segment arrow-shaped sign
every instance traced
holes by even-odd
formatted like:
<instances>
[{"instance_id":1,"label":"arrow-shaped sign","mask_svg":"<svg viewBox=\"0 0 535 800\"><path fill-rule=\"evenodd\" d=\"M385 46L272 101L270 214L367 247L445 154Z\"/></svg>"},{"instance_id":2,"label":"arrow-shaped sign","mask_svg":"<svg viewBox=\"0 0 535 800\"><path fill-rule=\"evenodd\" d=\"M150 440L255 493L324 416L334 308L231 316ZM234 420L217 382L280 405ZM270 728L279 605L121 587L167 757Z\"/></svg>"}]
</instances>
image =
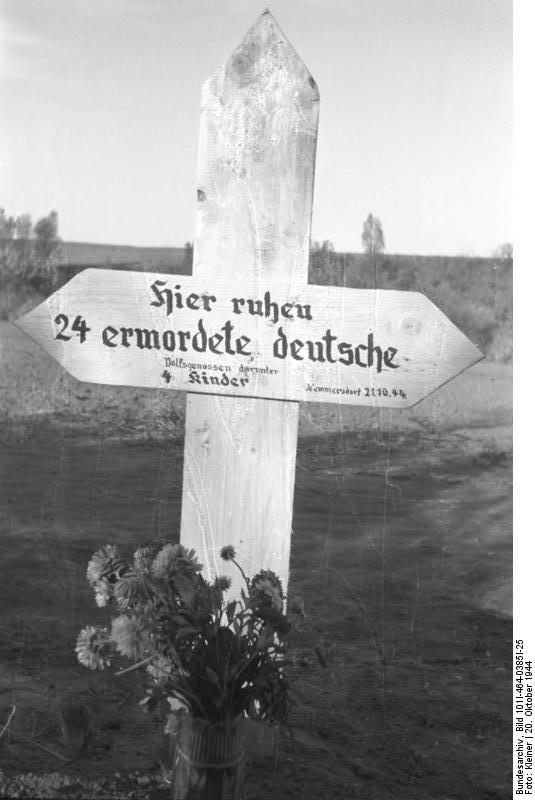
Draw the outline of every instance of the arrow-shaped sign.
<instances>
[{"instance_id":1,"label":"arrow-shaped sign","mask_svg":"<svg viewBox=\"0 0 535 800\"><path fill-rule=\"evenodd\" d=\"M107 384L154 387L204 393L276 399L400 407L410 407L484 356L423 294L401 291L352 289L306 285L289 296L287 286L263 286L170 275L110 270L86 269L16 323L79 380Z\"/></svg>"}]
</instances>

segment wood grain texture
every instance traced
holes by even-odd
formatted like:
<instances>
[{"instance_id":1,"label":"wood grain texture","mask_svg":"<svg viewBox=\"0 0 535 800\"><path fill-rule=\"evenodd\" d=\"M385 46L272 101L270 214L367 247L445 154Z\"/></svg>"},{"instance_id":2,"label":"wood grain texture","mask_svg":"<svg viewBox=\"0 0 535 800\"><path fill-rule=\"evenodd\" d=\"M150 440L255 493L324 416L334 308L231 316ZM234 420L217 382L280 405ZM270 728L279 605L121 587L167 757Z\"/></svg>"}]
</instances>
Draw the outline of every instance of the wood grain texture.
<instances>
[{"instance_id":1,"label":"wood grain texture","mask_svg":"<svg viewBox=\"0 0 535 800\"><path fill-rule=\"evenodd\" d=\"M271 280L287 286L288 295L306 282L310 235L319 94L313 79L269 12L263 13L228 60L203 86L198 171L198 208L194 253L193 275L253 281L260 292ZM245 571L250 574L261 568L273 568L286 586L288 582L298 417L297 403L188 395L181 530L181 542L197 550L209 576L230 570L218 557L221 546L234 543ZM239 577L232 575L237 588Z\"/></svg>"}]
</instances>

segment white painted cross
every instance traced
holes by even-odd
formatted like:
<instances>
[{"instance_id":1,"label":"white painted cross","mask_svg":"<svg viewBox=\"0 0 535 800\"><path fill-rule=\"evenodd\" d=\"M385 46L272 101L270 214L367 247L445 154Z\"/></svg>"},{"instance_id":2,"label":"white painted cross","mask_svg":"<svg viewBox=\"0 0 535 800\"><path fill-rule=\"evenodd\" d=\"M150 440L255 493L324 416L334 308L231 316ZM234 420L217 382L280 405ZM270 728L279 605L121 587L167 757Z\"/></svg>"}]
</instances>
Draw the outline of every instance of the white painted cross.
<instances>
[{"instance_id":1,"label":"white painted cross","mask_svg":"<svg viewBox=\"0 0 535 800\"><path fill-rule=\"evenodd\" d=\"M197 550L210 578L221 571L219 552L223 545L234 544L248 573L271 567L287 586L288 581L299 400L401 407L410 406L482 358L480 351L424 296L411 292L357 290L307 285L307 277L319 95L316 84L268 11L262 14L228 62L203 86L197 220L192 277L87 269L17 323L76 377L87 382L188 390L180 542Z\"/></svg>"}]
</instances>

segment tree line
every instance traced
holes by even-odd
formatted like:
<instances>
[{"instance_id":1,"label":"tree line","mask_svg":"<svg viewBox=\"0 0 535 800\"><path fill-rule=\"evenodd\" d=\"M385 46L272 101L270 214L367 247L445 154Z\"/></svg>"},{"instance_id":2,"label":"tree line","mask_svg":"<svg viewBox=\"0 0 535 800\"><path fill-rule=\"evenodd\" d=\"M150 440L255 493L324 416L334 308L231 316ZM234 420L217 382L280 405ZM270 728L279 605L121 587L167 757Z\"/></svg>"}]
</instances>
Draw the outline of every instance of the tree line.
<instances>
[{"instance_id":1,"label":"tree line","mask_svg":"<svg viewBox=\"0 0 535 800\"><path fill-rule=\"evenodd\" d=\"M0 239L4 241L11 241L32 242L32 250L37 257L46 258L52 254L59 244L58 229L58 212L52 211L33 225L31 215L26 213L17 217L7 216L4 209L0 207Z\"/></svg>"},{"instance_id":2,"label":"tree line","mask_svg":"<svg viewBox=\"0 0 535 800\"><path fill-rule=\"evenodd\" d=\"M0 275L11 282L26 282L38 291L50 290L57 276L57 267L61 241L58 234L58 213L53 211L33 224L31 215L26 213L17 217L7 216L5 210L0 207ZM329 240L311 242L310 253L309 278L313 283L332 282L336 269L336 256L334 244ZM362 251L368 256L371 269L375 273L379 263L379 257L384 253L386 245L381 219L370 212L364 221L361 234ZM511 242L504 242L493 253L493 258L512 259L513 249ZM193 258L193 244L189 241L184 244L184 259L183 268L190 272Z\"/></svg>"},{"instance_id":3,"label":"tree line","mask_svg":"<svg viewBox=\"0 0 535 800\"><path fill-rule=\"evenodd\" d=\"M338 263L334 244L330 240L316 241L311 241L309 269L309 280L313 283L329 283L337 281L336 271ZM386 248L385 237L381 220L370 212L364 221L361 236L362 251L369 259L370 268L375 276L379 266L385 266L384 259L380 259ZM492 253L492 258L508 261L513 259L513 245L509 242L503 242Z\"/></svg>"},{"instance_id":4,"label":"tree line","mask_svg":"<svg viewBox=\"0 0 535 800\"><path fill-rule=\"evenodd\" d=\"M30 214L23 214L17 217L8 216L3 208L0 208L0 277L11 289L24 285L43 293L47 293L54 289L57 276L60 242L58 231L58 213L53 211L33 224Z\"/></svg>"}]
</instances>

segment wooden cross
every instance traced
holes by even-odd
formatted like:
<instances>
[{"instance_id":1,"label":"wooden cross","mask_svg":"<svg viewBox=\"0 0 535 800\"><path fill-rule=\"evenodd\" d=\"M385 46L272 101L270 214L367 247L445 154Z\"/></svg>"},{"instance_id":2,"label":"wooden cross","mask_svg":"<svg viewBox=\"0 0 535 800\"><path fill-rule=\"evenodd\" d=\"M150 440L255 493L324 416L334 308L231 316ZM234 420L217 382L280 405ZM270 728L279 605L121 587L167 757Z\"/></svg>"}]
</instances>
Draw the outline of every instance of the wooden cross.
<instances>
[{"instance_id":1,"label":"wooden cross","mask_svg":"<svg viewBox=\"0 0 535 800\"><path fill-rule=\"evenodd\" d=\"M257 283L259 296L273 283L278 283L288 298L307 283L316 145L320 95L315 82L269 12L265 10L227 61L204 85L202 96L198 175L199 204L194 249L193 275L212 277L218 276ZM233 543L249 575L262 568L272 568L286 587L288 582L298 424L298 403L264 399L188 396L187 403L181 526L181 542L195 548L216 572L221 544Z\"/></svg>"},{"instance_id":2,"label":"wooden cross","mask_svg":"<svg viewBox=\"0 0 535 800\"><path fill-rule=\"evenodd\" d=\"M89 382L188 390L180 542L196 550L210 579L225 569L218 555L222 546L233 544L247 573L270 567L288 584L299 400L397 407L409 407L483 357L479 350L424 296L411 292L358 290L307 285L307 279L319 97L317 85L269 12L264 11L227 62L203 86L193 277L86 269L17 323L76 377Z\"/></svg>"}]
</instances>

